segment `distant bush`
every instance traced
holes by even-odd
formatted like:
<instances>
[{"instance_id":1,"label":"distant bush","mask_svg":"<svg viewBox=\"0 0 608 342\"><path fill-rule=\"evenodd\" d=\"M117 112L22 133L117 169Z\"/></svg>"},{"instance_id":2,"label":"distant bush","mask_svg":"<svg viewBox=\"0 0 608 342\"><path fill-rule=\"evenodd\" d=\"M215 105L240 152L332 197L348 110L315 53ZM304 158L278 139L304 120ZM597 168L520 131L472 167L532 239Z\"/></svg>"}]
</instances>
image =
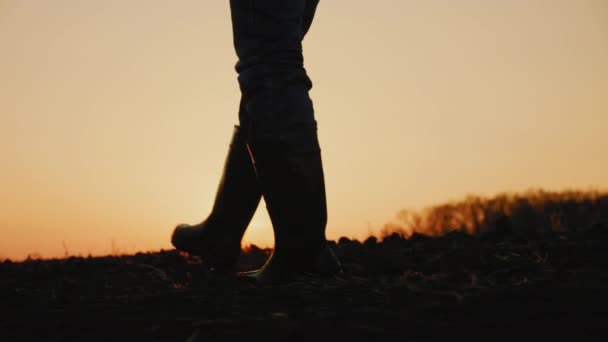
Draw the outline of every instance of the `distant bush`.
<instances>
[{"instance_id":1,"label":"distant bush","mask_svg":"<svg viewBox=\"0 0 608 342\"><path fill-rule=\"evenodd\" d=\"M398 223L387 224L381 233L385 237L395 233L405 236L410 236L415 233L437 236L454 231L464 232L477 236L489 232L525 234L533 234L571 230L585 230L600 226L608 226L608 193L597 191L566 191L556 192L534 189L520 194L511 194L503 193L491 198L485 198L477 196L469 196L459 201L454 201L417 211L405 209L398 213Z\"/></svg>"}]
</instances>

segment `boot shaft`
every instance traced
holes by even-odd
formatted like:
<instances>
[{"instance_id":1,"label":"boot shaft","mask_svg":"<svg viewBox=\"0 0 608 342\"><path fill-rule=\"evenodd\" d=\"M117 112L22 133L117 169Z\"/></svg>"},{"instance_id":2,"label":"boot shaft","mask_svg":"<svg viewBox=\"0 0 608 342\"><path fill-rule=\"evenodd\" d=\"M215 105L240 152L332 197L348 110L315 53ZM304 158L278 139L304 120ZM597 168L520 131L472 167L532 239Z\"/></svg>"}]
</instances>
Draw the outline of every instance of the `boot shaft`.
<instances>
[{"instance_id":1,"label":"boot shaft","mask_svg":"<svg viewBox=\"0 0 608 342\"><path fill-rule=\"evenodd\" d=\"M302 263L311 262L318 253L325 242L325 231L327 220L327 208L323 167L316 129L315 125L302 128L288 140L280 142L274 141L255 142L249 146L254 162L254 167L273 226L275 237L275 255L295 263Z\"/></svg>"},{"instance_id":2,"label":"boot shaft","mask_svg":"<svg viewBox=\"0 0 608 342\"><path fill-rule=\"evenodd\" d=\"M219 221L225 226L229 225L232 226L245 227L239 230L244 231L254 214L262 197L261 190L259 186L251 158L248 151L246 143L246 130L242 130L239 126L235 126L228 153L225 160L222 176L217 190L213 208L208 220L211 221ZM242 232L236 233L242 235Z\"/></svg>"}]
</instances>

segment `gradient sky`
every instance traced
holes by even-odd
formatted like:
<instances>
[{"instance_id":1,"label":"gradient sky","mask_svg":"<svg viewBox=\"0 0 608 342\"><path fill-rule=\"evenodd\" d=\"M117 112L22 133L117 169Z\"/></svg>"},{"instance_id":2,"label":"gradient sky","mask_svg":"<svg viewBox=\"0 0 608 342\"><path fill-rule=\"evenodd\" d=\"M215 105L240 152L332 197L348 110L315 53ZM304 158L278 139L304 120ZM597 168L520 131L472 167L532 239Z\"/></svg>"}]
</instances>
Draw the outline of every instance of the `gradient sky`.
<instances>
[{"instance_id":1,"label":"gradient sky","mask_svg":"<svg viewBox=\"0 0 608 342\"><path fill-rule=\"evenodd\" d=\"M305 44L305 64L315 84L311 94L315 103L326 176L329 215L328 238L346 236L362 238L378 230L402 208L418 208L471 194L490 195L504 191L522 191L534 186L554 190L608 186L608 1L596 0L321 0L316 18ZM236 81L228 1L170 0L0 0L0 258L24 258L29 252L51 257L73 254L107 254L117 249L123 252L170 248L169 235L177 222L199 223L211 208L237 113L239 93ZM272 230L262 203L246 236L246 241L271 246Z\"/></svg>"}]
</instances>

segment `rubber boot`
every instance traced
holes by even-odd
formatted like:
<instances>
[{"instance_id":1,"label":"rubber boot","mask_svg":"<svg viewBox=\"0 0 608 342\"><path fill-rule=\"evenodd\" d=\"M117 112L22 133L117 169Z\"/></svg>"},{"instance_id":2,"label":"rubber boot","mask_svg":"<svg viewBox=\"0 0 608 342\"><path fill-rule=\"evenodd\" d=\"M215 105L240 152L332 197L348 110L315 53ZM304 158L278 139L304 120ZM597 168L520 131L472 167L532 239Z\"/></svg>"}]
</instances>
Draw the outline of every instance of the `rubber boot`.
<instances>
[{"instance_id":1,"label":"rubber boot","mask_svg":"<svg viewBox=\"0 0 608 342\"><path fill-rule=\"evenodd\" d=\"M219 272L235 272L241 249L241 240L256 210L261 199L261 191L257 181L251 158L247 149L244 133L240 131L239 126L235 126L233 135L228 154L225 161L222 177L217 191L213 208L211 212L205 220L196 225L180 224L174 229L171 240L175 248L204 258L206 264L209 268Z\"/></svg>"},{"instance_id":2,"label":"rubber boot","mask_svg":"<svg viewBox=\"0 0 608 342\"><path fill-rule=\"evenodd\" d=\"M315 122L313 126L298 130L297 136L291 137L287 143L256 143L249 145L257 176L260 183L275 235L275 248L270 258L260 270L239 274L250 278L260 285L288 281L302 275L310 275L331 276L341 271L341 266L337 258L327 245L325 234L327 219L326 199L323 169Z\"/></svg>"}]
</instances>

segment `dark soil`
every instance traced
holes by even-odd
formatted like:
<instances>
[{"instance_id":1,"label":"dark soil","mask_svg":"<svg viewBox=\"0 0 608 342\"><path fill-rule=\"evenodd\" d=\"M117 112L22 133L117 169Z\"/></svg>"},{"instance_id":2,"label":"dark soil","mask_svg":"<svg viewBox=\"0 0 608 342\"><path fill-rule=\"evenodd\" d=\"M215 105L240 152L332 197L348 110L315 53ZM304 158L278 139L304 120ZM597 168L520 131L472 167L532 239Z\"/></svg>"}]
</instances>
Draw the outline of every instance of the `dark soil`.
<instances>
[{"instance_id":1,"label":"dark soil","mask_svg":"<svg viewBox=\"0 0 608 342\"><path fill-rule=\"evenodd\" d=\"M496 341L532 340L545 341L572 341L605 340L608 336L608 235L602 226L583 232L554 233L529 237L487 235L480 239L459 233L451 233L438 239L417 235L405 240L395 233L379 242L371 238L362 243L344 238L333 244L346 272L333 279L304 278L281 286L257 288L233 278L215 276L206 272L201 260L172 251L115 257L83 258L75 257L59 260L30 260L20 263L8 262L0 263L0 341L199 341L232 340L338 341L381 340L433 341L458 339ZM251 248L243 256L241 265L244 270L263 264L269 251Z\"/></svg>"}]
</instances>

